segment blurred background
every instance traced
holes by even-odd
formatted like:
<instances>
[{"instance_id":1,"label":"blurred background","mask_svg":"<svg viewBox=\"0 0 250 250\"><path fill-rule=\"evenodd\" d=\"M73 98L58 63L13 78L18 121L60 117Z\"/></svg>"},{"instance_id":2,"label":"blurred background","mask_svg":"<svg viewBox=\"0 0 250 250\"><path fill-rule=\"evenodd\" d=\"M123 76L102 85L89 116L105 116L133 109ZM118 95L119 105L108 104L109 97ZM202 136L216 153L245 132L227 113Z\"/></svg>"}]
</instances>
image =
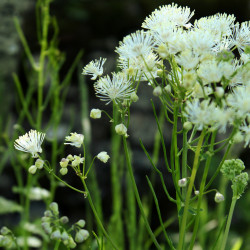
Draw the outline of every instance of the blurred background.
<instances>
[{"instance_id":1,"label":"blurred background","mask_svg":"<svg viewBox=\"0 0 250 250\"><path fill-rule=\"evenodd\" d=\"M116 54L114 51L123 37L141 28L141 24L147 16L159 6L172 3L171 1L153 0L54 0L51 6L51 15L56 17L59 27L59 49L65 54L67 59L61 71L62 77L71 65L77 53L82 49L84 53L79 70L91 60L101 57L109 58L105 65L106 74L115 69ZM17 97L12 75L13 71L18 74L24 85L26 81L25 67L28 63L13 23L13 16L17 16L21 22L23 30L34 55L39 54L39 45L37 41L35 10L35 0L0 0L0 16L1 20L0 29L0 128L5 128L10 134L17 117L16 104ZM150 165L139 145L139 138L142 138L149 150L153 148L154 133L156 129L149 99L152 98L151 89L144 87L141 91L142 96L133 108L130 137L134 160L135 172L141 193L145 182L145 175L150 172ZM249 21L250 11L250 0L245 0L183 0L174 2L195 10L195 14L191 22L201 17L220 13L235 14L237 22ZM238 202L232 224L236 234L250 235L250 216L249 212L250 202L250 191L248 190L246 195ZM92 144L91 153L95 154L109 147L110 131L109 123L107 118L104 125L104 121L91 121L92 135ZM79 113L80 100L78 85L79 71L74 73L66 106L69 112L74 111L74 131L81 131L81 121ZM83 201L70 191L65 190L61 195L57 194L57 198L63 208L62 213L81 217ZM108 214L109 194L110 183L108 171L108 166L97 165L99 181L101 187L104 204ZM13 197L11 188L15 183L12 171L8 170L6 165L2 171L0 178L0 194L9 198ZM106 106L95 97L91 81L86 78L89 88L89 107L111 110L109 106ZM246 166L250 168L249 150L236 151L235 156L243 160ZM61 137L63 141L67 121L67 114L61 125ZM165 135L167 140L170 141L171 136L166 127ZM5 149L0 138L0 153ZM163 209L168 209L169 204L162 204ZM6 222L2 217L0 225ZM44 209L38 206L36 210Z\"/></svg>"}]
</instances>

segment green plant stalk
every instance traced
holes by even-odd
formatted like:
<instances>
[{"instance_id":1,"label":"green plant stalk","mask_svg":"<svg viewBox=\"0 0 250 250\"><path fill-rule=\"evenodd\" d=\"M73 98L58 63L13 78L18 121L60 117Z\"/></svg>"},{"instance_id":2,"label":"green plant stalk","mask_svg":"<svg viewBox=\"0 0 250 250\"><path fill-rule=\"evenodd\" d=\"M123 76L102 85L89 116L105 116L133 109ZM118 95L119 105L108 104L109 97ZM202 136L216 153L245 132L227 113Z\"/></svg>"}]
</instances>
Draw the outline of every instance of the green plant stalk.
<instances>
[{"instance_id":1,"label":"green plant stalk","mask_svg":"<svg viewBox=\"0 0 250 250\"><path fill-rule=\"evenodd\" d=\"M166 231L164 225L161 214L159 206L158 200L152 185L148 177L146 176L149 186L153 195L153 196L155 203L159 219L162 229L164 235L166 240L167 240L168 244L172 250L175 249L171 240L169 236L168 236Z\"/></svg>"},{"instance_id":2,"label":"green plant stalk","mask_svg":"<svg viewBox=\"0 0 250 250\"><path fill-rule=\"evenodd\" d=\"M220 249L220 250L224 250L226 246L228 235L231 223L234 210L237 200L237 197L233 196L231 204L229 213L228 217L225 231L223 236L222 245Z\"/></svg>"},{"instance_id":3,"label":"green plant stalk","mask_svg":"<svg viewBox=\"0 0 250 250\"><path fill-rule=\"evenodd\" d=\"M111 173L110 171L111 177L112 203L113 209L111 217L110 225L112 229L112 234L114 234L114 238L115 238L118 244L119 241L119 246L123 248L124 246L124 236L122 218L122 205L121 182L121 166L119 166L119 154L121 141L121 137L115 133L115 125L117 125L119 114L117 110L115 102L113 102L113 121L111 128Z\"/></svg>"},{"instance_id":4,"label":"green plant stalk","mask_svg":"<svg viewBox=\"0 0 250 250\"><path fill-rule=\"evenodd\" d=\"M182 178L187 178L187 154L188 150L187 135L187 131L184 130L183 133L183 143L182 160ZM186 194L187 190L186 186L185 188L184 186L182 189L182 197L185 199Z\"/></svg>"},{"instance_id":5,"label":"green plant stalk","mask_svg":"<svg viewBox=\"0 0 250 250\"><path fill-rule=\"evenodd\" d=\"M50 2L49 0L45 0L44 5L45 6L41 6L42 8L43 17L42 24L42 33L41 48L39 61L38 74L38 106L37 111L38 109L37 116L37 130L41 129L42 118L43 108L43 94L44 80L45 82L44 76L45 58L47 53L48 41L47 41L49 22L50 19L49 14L49 8Z\"/></svg>"},{"instance_id":6,"label":"green plant stalk","mask_svg":"<svg viewBox=\"0 0 250 250\"><path fill-rule=\"evenodd\" d=\"M85 148L85 158L88 166L92 159L91 160L92 157L90 152L88 152L88 149L90 149L91 135L91 129L89 115L89 109L88 88L84 77L80 77L79 80L81 95L81 111L82 123L83 133L85 137L84 139L85 143L84 142ZM95 168L91 168L93 169L88 174L88 179L90 183L89 188L91 190L93 198L94 198L97 212L101 221L103 221L101 198L100 190L98 185ZM100 236L102 233L102 231L98 224L97 226L97 232ZM76 60L80 60L80 56L82 55L82 52L81 52ZM78 70L79 74L81 69L79 66ZM89 166L93 167L93 164ZM89 207L86 208L89 209ZM66 80L65 83L67 82Z\"/></svg>"},{"instance_id":7,"label":"green plant stalk","mask_svg":"<svg viewBox=\"0 0 250 250\"><path fill-rule=\"evenodd\" d=\"M196 150L195 155L192 172L191 175L189 184L188 188L185 202L183 215L182 219L181 224L179 239L178 250L182 250L184 245L185 237L186 226L188 213L189 204L192 193L193 188L195 179L199 164L199 159L202 145L205 133L205 130L203 130L200 136Z\"/></svg>"},{"instance_id":8,"label":"green plant stalk","mask_svg":"<svg viewBox=\"0 0 250 250\"><path fill-rule=\"evenodd\" d=\"M132 167L130 160L127 143L125 136L123 136L123 142L126 159L128 170L132 184L135 196L136 196L137 203L139 207L141 214L143 218L144 222L149 234L153 241L157 249L161 249L161 247L157 241L150 227L145 214L141 200L139 194L134 177Z\"/></svg>"},{"instance_id":9,"label":"green plant stalk","mask_svg":"<svg viewBox=\"0 0 250 250\"><path fill-rule=\"evenodd\" d=\"M205 185L211 161L212 157L212 153L215 139L216 135L216 132L214 132L211 139L211 145L210 143L209 153L210 153L206 161L205 167L204 170L200 187L199 192L198 200L197 209L196 208L197 213L195 218L195 222L193 232L189 249L192 250L194 245L198 229L199 225L200 213L201 204L204 193Z\"/></svg>"},{"instance_id":10,"label":"green plant stalk","mask_svg":"<svg viewBox=\"0 0 250 250\"><path fill-rule=\"evenodd\" d=\"M99 217L94 205L89 191L86 184L84 177L80 176L82 182L85 190L87 193L87 197L90 205L95 217L96 221L101 229L103 233L106 237L109 242L110 242L114 249L118 250L119 249L115 244L108 234L103 225Z\"/></svg>"}]
</instances>

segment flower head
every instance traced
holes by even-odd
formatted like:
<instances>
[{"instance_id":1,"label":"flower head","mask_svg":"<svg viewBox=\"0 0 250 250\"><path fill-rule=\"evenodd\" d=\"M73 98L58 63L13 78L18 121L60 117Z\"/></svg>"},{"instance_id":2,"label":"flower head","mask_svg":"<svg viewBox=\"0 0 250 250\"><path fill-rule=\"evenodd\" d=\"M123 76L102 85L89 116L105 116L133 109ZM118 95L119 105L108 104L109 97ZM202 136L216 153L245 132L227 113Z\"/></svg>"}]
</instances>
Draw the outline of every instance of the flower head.
<instances>
[{"instance_id":1,"label":"flower head","mask_svg":"<svg viewBox=\"0 0 250 250\"><path fill-rule=\"evenodd\" d=\"M102 151L104 152L100 152L97 156L98 159L104 163L108 163L107 162L110 157L107 153L108 152Z\"/></svg>"},{"instance_id":2,"label":"flower head","mask_svg":"<svg viewBox=\"0 0 250 250\"><path fill-rule=\"evenodd\" d=\"M42 153L42 150L41 145L44 139L45 135L45 133L42 133L35 130L30 130L29 132L15 140L14 146L17 150L25 152L32 154L33 159L38 157L38 153Z\"/></svg>"},{"instance_id":3,"label":"flower head","mask_svg":"<svg viewBox=\"0 0 250 250\"><path fill-rule=\"evenodd\" d=\"M99 109L92 109L90 113L90 117L94 119L98 119L101 118L101 112L103 112Z\"/></svg>"},{"instance_id":4,"label":"flower head","mask_svg":"<svg viewBox=\"0 0 250 250\"><path fill-rule=\"evenodd\" d=\"M104 101L108 101L107 102L108 105L112 100L116 103L121 102L125 100L129 100L131 94L134 90L132 87L132 82L129 81L123 74L119 74L113 73L113 77L112 80L109 76L103 77L94 85L96 96L100 98L100 100Z\"/></svg>"},{"instance_id":5,"label":"flower head","mask_svg":"<svg viewBox=\"0 0 250 250\"><path fill-rule=\"evenodd\" d=\"M91 81L92 80L96 80L97 77L102 75L103 73L103 64L105 63L106 59L107 58L101 58L101 56L99 60L92 61L84 67L82 74L85 75L92 75Z\"/></svg>"},{"instance_id":6,"label":"flower head","mask_svg":"<svg viewBox=\"0 0 250 250\"><path fill-rule=\"evenodd\" d=\"M73 133L72 132L70 136L66 136L65 140L70 142L66 143L63 144L68 144L79 148L83 144L84 136L81 134Z\"/></svg>"}]
</instances>

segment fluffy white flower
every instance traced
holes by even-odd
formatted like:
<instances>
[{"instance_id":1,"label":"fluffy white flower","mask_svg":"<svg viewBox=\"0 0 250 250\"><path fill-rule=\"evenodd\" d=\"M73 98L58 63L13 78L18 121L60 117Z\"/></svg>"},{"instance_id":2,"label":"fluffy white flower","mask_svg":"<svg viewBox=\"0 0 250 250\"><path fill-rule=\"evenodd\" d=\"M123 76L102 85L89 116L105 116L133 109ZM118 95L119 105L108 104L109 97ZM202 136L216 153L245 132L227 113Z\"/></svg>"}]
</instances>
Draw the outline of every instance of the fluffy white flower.
<instances>
[{"instance_id":1,"label":"fluffy white flower","mask_svg":"<svg viewBox=\"0 0 250 250\"><path fill-rule=\"evenodd\" d=\"M250 97L249 99L250 93L250 87L240 86L239 86L234 89L233 88L233 93L232 93L228 96L226 102L227 100L228 105L235 109L239 118L245 118L246 116L250 111Z\"/></svg>"},{"instance_id":2,"label":"fluffy white flower","mask_svg":"<svg viewBox=\"0 0 250 250\"><path fill-rule=\"evenodd\" d=\"M191 25L188 23L191 18L194 14L194 10L192 13L190 10L190 8L186 7L180 7L176 4L172 3L172 5L168 5L162 6L158 9L155 10L150 16L146 18L142 25L143 28L154 30L156 28L160 26L164 26L166 27L171 23L174 25L179 26L183 26L187 28L189 28Z\"/></svg>"},{"instance_id":3,"label":"fluffy white flower","mask_svg":"<svg viewBox=\"0 0 250 250\"><path fill-rule=\"evenodd\" d=\"M218 13L218 14L211 16L200 18L201 19L195 21L194 26L194 27L199 29L201 30L208 31L214 36L215 40L219 41L222 37L226 36L230 36L232 35L232 31L234 26L235 16L233 15L222 14Z\"/></svg>"},{"instance_id":4,"label":"fluffy white flower","mask_svg":"<svg viewBox=\"0 0 250 250\"><path fill-rule=\"evenodd\" d=\"M93 61L92 61L84 67L82 74L85 75L90 75L92 76L91 80L97 80L95 79L103 74L103 64L105 63L106 59L107 58L101 58L101 56L99 60L97 60L97 59Z\"/></svg>"},{"instance_id":5,"label":"fluffy white flower","mask_svg":"<svg viewBox=\"0 0 250 250\"><path fill-rule=\"evenodd\" d=\"M194 124L196 126L197 130L201 130L205 127L206 127L210 126L214 124L213 112L215 112L215 105L214 103L209 101L210 100L203 100L202 102L198 102L200 101L196 99L191 102L189 101L186 106L184 116L186 116L188 120Z\"/></svg>"},{"instance_id":6,"label":"fluffy white flower","mask_svg":"<svg viewBox=\"0 0 250 250\"><path fill-rule=\"evenodd\" d=\"M42 200L48 198L50 196L50 192L48 190L38 187L33 187L35 188L31 188L29 194L29 198L32 200Z\"/></svg>"},{"instance_id":7,"label":"fluffy white flower","mask_svg":"<svg viewBox=\"0 0 250 250\"><path fill-rule=\"evenodd\" d=\"M97 158L104 163L108 163L107 162L110 157L107 153L108 152L103 151L101 152L97 155Z\"/></svg>"},{"instance_id":8,"label":"fluffy white flower","mask_svg":"<svg viewBox=\"0 0 250 250\"><path fill-rule=\"evenodd\" d=\"M115 51L118 53L121 58L121 59L128 60L131 58L141 56L145 56L152 52L152 48L154 45L154 41L152 35L148 32L146 32L142 30L140 30L125 37L122 42L119 43L119 47L117 47Z\"/></svg>"},{"instance_id":9,"label":"fluffy white flower","mask_svg":"<svg viewBox=\"0 0 250 250\"><path fill-rule=\"evenodd\" d=\"M42 153L42 150L41 145L44 139L45 135L45 133L42 133L35 130L30 130L29 132L15 140L14 147L18 150L32 154L33 159L38 157L38 153Z\"/></svg>"},{"instance_id":10,"label":"fluffy white flower","mask_svg":"<svg viewBox=\"0 0 250 250\"><path fill-rule=\"evenodd\" d=\"M240 128L240 130L243 134L243 136L245 143L244 147L246 147L248 144L250 147L250 125L247 125L245 122Z\"/></svg>"},{"instance_id":11,"label":"fluffy white flower","mask_svg":"<svg viewBox=\"0 0 250 250\"><path fill-rule=\"evenodd\" d=\"M65 141L69 141L66 143L63 144L68 144L79 148L83 144L84 136L81 134L77 134L76 132L74 133L70 133L70 136L66 136L65 139Z\"/></svg>"},{"instance_id":12,"label":"fluffy white flower","mask_svg":"<svg viewBox=\"0 0 250 250\"><path fill-rule=\"evenodd\" d=\"M117 74L113 72L112 79L108 76L102 77L99 81L95 83L94 88L95 88L96 96L100 98L100 100L104 101L108 101L107 102L108 105L112 100L116 103L121 102L125 100L129 100L131 94L134 90L132 87L132 81L128 80L126 76L120 73Z\"/></svg>"},{"instance_id":13,"label":"fluffy white flower","mask_svg":"<svg viewBox=\"0 0 250 250\"><path fill-rule=\"evenodd\" d=\"M234 38L234 42L236 46L240 54L243 53L246 46L250 46L250 21L247 21L242 23L241 24L240 26L238 22L235 26Z\"/></svg>"},{"instance_id":14,"label":"fluffy white flower","mask_svg":"<svg viewBox=\"0 0 250 250\"><path fill-rule=\"evenodd\" d=\"M186 70L195 69L199 62L199 57L197 55L193 54L191 50L186 50L182 52L175 58L177 63L185 68Z\"/></svg>"}]
</instances>

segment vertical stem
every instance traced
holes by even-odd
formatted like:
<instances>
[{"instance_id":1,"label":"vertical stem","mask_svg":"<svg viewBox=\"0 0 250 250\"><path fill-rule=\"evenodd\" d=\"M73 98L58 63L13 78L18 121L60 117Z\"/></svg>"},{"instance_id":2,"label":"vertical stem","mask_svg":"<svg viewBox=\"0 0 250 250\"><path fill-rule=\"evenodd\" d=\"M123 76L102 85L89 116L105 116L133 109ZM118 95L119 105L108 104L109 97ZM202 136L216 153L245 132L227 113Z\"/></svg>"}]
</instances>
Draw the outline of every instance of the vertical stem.
<instances>
[{"instance_id":1,"label":"vertical stem","mask_svg":"<svg viewBox=\"0 0 250 250\"><path fill-rule=\"evenodd\" d=\"M198 144L196 150L195 155L192 172L190 179L190 182L188 188L185 202L183 215L181 223L180 234L179 239L178 250L182 250L183 248L185 237L186 226L188 213L189 204L193 188L195 179L199 164L199 160L201 149L202 146L205 133L205 130L203 130L200 136Z\"/></svg>"},{"instance_id":2,"label":"vertical stem","mask_svg":"<svg viewBox=\"0 0 250 250\"><path fill-rule=\"evenodd\" d=\"M44 77L44 73L45 59L47 47L48 44L47 39L49 23L49 0L45 0L44 5L41 6L43 22L42 23L42 32L41 49L39 62L38 75L38 104L37 123L37 129L39 130L41 127L43 108L43 95Z\"/></svg>"},{"instance_id":3,"label":"vertical stem","mask_svg":"<svg viewBox=\"0 0 250 250\"><path fill-rule=\"evenodd\" d=\"M229 213L227 221L226 227L223 238L222 245L220 249L220 250L224 250L226 246L228 235L231 223L232 217L236 203L237 199L237 197L233 197L232 200Z\"/></svg>"},{"instance_id":4,"label":"vertical stem","mask_svg":"<svg viewBox=\"0 0 250 250\"><path fill-rule=\"evenodd\" d=\"M109 241L113 247L114 249L118 250L118 248L114 243L106 231L98 215L94 205L89 191L87 187L86 183L83 176L82 178L81 176L81 180L83 184L84 188L87 193L87 197L92 210L94 214L96 220L103 233Z\"/></svg>"},{"instance_id":5,"label":"vertical stem","mask_svg":"<svg viewBox=\"0 0 250 250\"><path fill-rule=\"evenodd\" d=\"M197 213L196 215L194 227L191 242L189 248L191 250L193 249L193 247L197 233L199 225L199 221L200 209L203 195L208 172L210 165L212 157L212 153L215 139L216 135L216 133L214 132L211 139L211 145L210 143L209 153L210 153L207 159L203 175L199 191L199 195L197 207Z\"/></svg>"},{"instance_id":6,"label":"vertical stem","mask_svg":"<svg viewBox=\"0 0 250 250\"><path fill-rule=\"evenodd\" d=\"M184 131L183 134L183 143L182 160L182 178L186 178L187 176L187 154L188 150L187 135L187 131ZM185 200L185 198L187 190L186 186L185 188L184 186L182 189L182 195Z\"/></svg>"},{"instance_id":7,"label":"vertical stem","mask_svg":"<svg viewBox=\"0 0 250 250\"><path fill-rule=\"evenodd\" d=\"M157 241L154 234L153 233L147 220L143 207L139 194L136 183L134 177L132 167L130 160L127 143L125 136L123 136L123 142L125 153L127 164L128 169L132 184L133 188L136 198L140 211L144 221L146 227L150 236L151 236L152 240L154 243L157 249L161 249L161 247Z\"/></svg>"}]
</instances>

